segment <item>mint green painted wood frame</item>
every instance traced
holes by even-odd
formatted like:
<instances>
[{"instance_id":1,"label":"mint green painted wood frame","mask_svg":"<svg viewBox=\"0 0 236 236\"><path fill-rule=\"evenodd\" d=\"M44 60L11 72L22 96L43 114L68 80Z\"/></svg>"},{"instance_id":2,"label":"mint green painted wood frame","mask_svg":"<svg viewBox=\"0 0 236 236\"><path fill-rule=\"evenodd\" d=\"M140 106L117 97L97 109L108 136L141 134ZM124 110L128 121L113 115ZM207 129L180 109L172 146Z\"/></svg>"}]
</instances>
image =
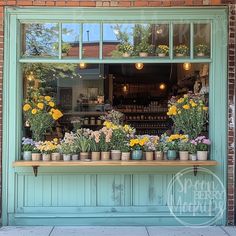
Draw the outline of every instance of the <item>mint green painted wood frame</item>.
<instances>
[{"instance_id":1,"label":"mint green painted wood frame","mask_svg":"<svg viewBox=\"0 0 236 236\"><path fill-rule=\"evenodd\" d=\"M203 21L211 22L212 29L211 58L202 60L191 57L188 61L193 62L210 62L210 137L213 143L211 151L211 158L218 161L220 165L212 169L219 177L227 187L227 113L228 109L227 96L227 9L223 7L219 8L139 8L132 9L116 8L44 8L30 7L28 8L6 8L5 17L4 70L3 93L3 174L2 191L3 189L2 219L3 225L14 224L34 224L35 220L30 221L30 215L15 214L18 189L16 185L16 181L20 173L27 174L32 169L22 168L18 170L12 169L12 162L16 160L20 159L20 152L22 116L21 110L22 100L22 87L21 68L20 63L25 62L65 63L93 62L108 63L133 63L141 60L138 59L116 60L105 59L93 60L83 60L79 58L75 60L65 60L60 58L54 59L36 59L20 58L20 22L71 22L75 21L86 22L114 22L114 18L116 22L171 22L171 29L173 23L182 20L189 23ZM152 173L170 173L171 169L160 170L159 168L153 169L137 170L125 170L117 168L112 170L125 175L126 171L139 174ZM174 59L172 54L170 59L145 59L145 63L180 63L185 62L185 59ZM50 214L38 215L36 219L41 218L41 224L53 223L58 224L65 222L62 220L68 220L66 214L57 221L48 221L47 217L51 218ZM152 219L152 214L146 215L139 215L134 224L156 224ZM43 168L39 172L51 173L57 173L58 169L53 168L49 169ZM87 169L88 173L101 172L109 173L108 169L96 170ZM98 219L94 221L87 219L87 223L97 222L97 224L107 224L103 221ZM222 225L226 224L227 217L224 213L223 219L216 223ZM71 169L63 168L59 170L63 173L68 173ZM171 48L173 48L173 42L170 37ZM110 224L114 224L117 222L112 220ZM123 224L121 219L117 224ZM108 216L102 215L104 220ZM75 168L74 171L79 171L79 168ZM130 220L125 219L128 225ZM74 220L71 224L76 224ZM134 217L131 213L130 218ZM171 218L168 214L166 217ZM177 172L176 168L173 172Z\"/></svg>"}]
</instances>

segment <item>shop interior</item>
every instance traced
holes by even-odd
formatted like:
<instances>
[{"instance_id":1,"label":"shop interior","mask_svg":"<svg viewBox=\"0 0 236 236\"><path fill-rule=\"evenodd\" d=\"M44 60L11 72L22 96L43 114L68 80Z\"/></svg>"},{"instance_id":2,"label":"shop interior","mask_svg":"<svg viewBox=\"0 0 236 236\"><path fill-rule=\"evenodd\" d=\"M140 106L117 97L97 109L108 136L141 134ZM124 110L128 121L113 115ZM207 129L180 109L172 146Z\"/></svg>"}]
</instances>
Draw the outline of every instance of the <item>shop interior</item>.
<instances>
[{"instance_id":1,"label":"shop interior","mask_svg":"<svg viewBox=\"0 0 236 236\"><path fill-rule=\"evenodd\" d=\"M55 129L46 135L47 140L53 137L62 138L64 133L81 127L94 130L102 128L102 121L98 118L109 110L114 109L124 113L124 122L131 125L136 128L138 134L143 134L160 135L173 129L173 125L171 119L167 116L168 100L173 96L180 96L189 92L205 94L206 100L208 96L208 74L209 68L208 64L196 63L184 63L166 64L160 63L156 64L152 63L114 64L89 64L82 63L78 64L25 64L23 69L24 73L24 97L30 88L42 89L43 93L51 96L56 100L57 106L63 111L63 117L57 121ZM30 131L26 122L24 125L24 130L30 137Z\"/></svg>"}]
</instances>

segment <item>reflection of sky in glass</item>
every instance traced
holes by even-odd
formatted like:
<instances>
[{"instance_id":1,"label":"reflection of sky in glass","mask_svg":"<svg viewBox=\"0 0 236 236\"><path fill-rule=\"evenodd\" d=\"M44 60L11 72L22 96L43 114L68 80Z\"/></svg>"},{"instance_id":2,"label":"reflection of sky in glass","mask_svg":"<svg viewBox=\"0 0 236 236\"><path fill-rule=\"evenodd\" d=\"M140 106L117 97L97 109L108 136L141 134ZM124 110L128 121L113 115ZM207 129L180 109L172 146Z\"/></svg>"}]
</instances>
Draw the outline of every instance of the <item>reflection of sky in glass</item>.
<instances>
[{"instance_id":1,"label":"reflection of sky in glass","mask_svg":"<svg viewBox=\"0 0 236 236\"><path fill-rule=\"evenodd\" d=\"M83 24L83 42L86 42L91 41L89 42L99 41L100 39L100 25L98 24Z\"/></svg>"},{"instance_id":2,"label":"reflection of sky in glass","mask_svg":"<svg viewBox=\"0 0 236 236\"><path fill-rule=\"evenodd\" d=\"M65 42L69 43L70 42L77 42L79 41L80 25L81 24L75 24L71 23L69 24L62 24L62 41Z\"/></svg>"},{"instance_id":3,"label":"reflection of sky in glass","mask_svg":"<svg viewBox=\"0 0 236 236\"><path fill-rule=\"evenodd\" d=\"M117 24L105 24L103 26L103 40L106 41L117 41L117 37L116 36L115 31L114 29ZM133 30L134 24L118 24L119 25L122 32L126 32L130 35L129 40L129 41L132 45L133 41L133 38L132 33L133 35Z\"/></svg>"}]
</instances>

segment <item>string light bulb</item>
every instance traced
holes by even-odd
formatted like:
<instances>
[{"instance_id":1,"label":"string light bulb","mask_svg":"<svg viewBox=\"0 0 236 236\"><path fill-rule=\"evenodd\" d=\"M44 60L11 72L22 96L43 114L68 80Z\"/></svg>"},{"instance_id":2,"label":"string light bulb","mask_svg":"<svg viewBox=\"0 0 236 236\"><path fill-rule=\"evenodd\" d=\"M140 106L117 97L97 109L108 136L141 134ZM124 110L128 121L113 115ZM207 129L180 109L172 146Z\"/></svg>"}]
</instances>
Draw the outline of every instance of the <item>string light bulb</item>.
<instances>
[{"instance_id":1,"label":"string light bulb","mask_svg":"<svg viewBox=\"0 0 236 236\"><path fill-rule=\"evenodd\" d=\"M140 63L135 63L135 68L138 70L142 70L144 66L144 64L139 62Z\"/></svg>"},{"instance_id":2,"label":"string light bulb","mask_svg":"<svg viewBox=\"0 0 236 236\"><path fill-rule=\"evenodd\" d=\"M186 62L183 64L183 68L185 71L189 71L191 68L191 63Z\"/></svg>"},{"instance_id":3,"label":"string light bulb","mask_svg":"<svg viewBox=\"0 0 236 236\"><path fill-rule=\"evenodd\" d=\"M27 77L28 82L29 81L33 81L35 78L32 70L28 76Z\"/></svg>"}]
</instances>

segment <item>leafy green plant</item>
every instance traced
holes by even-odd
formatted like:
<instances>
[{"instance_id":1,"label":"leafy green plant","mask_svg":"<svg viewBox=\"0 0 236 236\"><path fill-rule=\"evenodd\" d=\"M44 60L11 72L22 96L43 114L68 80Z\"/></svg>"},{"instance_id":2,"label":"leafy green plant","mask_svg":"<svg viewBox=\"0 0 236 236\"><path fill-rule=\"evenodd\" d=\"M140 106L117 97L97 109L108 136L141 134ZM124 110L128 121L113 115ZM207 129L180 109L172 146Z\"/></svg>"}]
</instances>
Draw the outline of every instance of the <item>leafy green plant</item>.
<instances>
[{"instance_id":1,"label":"leafy green plant","mask_svg":"<svg viewBox=\"0 0 236 236\"><path fill-rule=\"evenodd\" d=\"M86 137L82 136L78 136L80 137L76 138L75 142L77 147L79 148L77 149L81 152L89 152L91 150L90 147L90 139Z\"/></svg>"},{"instance_id":2,"label":"leafy green plant","mask_svg":"<svg viewBox=\"0 0 236 236\"><path fill-rule=\"evenodd\" d=\"M127 138L126 133L122 130L124 129L119 128L118 129L114 129L112 134L111 143L111 148L114 150L121 150L121 149L124 145L124 144L127 140Z\"/></svg>"},{"instance_id":3,"label":"leafy green plant","mask_svg":"<svg viewBox=\"0 0 236 236\"><path fill-rule=\"evenodd\" d=\"M207 55L209 54L209 47L205 44L199 44L195 46L195 54L197 54L201 53Z\"/></svg>"},{"instance_id":4,"label":"leafy green plant","mask_svg":"<svg viewBox=\"0 0 236 236\"><path fill-rule=\"evenodd\" d=\"M119 44L118 47L118 51L123 53L127 53L131 54L132 53L134 48L133 47L130 43L126 42L122 44Z\"/></svg>"},{"instance_id":5,"label":"leafy green plant","mask_svg":"<svg viewBox=\"0 0 236 236\"><path fill-rule=\"evenodd\" d=\"M61 143L60 149L61 153L67 155L72 154L71 147L72 146L67 143Z\"/></svg>"},{"instance_id":6,"label":"leafy green plant","mask_svg":"<svg viewBox=\"0 0 236 236\"><path fill-rule=\"evenodd\" d=\"M149 44L148 42L143 41L135 47L135 51L138 53L142 53L142 52L144 53L153 54L154 50L154 46Z\"/></svg>"},{"instance_id":7,"label":"leafy green plant","mask_svg":"<svg viewBox=\"0 0 236 236\"><path fill-rule=\"evenodd\" d=\"M175 54L175 55L180 54L184 54L182 55L187 56L189 53L189 49L186 45L182 44L179 45L174 48Z\"/></svg>"},{"instance_id":8,"label":"leafy green plant","mask_svg":"<svg viewBox=\"0 0 236 236\"><path fill-rule=\"evenodd\" d=\"M98 142L97 144L95 140L93 137L90 141L90 148L92 152L100 152L100 147Z\"/></svg>"},{"instance_id":9,"label":"leafy green plant","mask_svg":"<svg viewBox=\"0 0 236 236\"><path fill-rule=\"evenodd\" d=\"M120 147L120 151L123 152L130 152L131 150L129 144L129 142L123 142Z\"/></svg>"},{"instance_id":10,"label":"leafy green plant","mask_svg":"<svg viewBox=\"0 0 236 236\"><path fill-rule=\"evenodd\" d=\"M188 142L179 142L178 146L178 150L181 151L189 151L190 147L190 143Z\"/></svg>"},{"instance_id":11,"label":"leafy green plant","mask_svg":"<svg viewBox=\"0 0 236 236\"><path fill-rule=\"evenodd\" d=\"M163 54L168 55L169 53L169 47L166 45L158 45L158 47L156 49L156 53L159 54Z\"/></svg>"}]
</instances>

